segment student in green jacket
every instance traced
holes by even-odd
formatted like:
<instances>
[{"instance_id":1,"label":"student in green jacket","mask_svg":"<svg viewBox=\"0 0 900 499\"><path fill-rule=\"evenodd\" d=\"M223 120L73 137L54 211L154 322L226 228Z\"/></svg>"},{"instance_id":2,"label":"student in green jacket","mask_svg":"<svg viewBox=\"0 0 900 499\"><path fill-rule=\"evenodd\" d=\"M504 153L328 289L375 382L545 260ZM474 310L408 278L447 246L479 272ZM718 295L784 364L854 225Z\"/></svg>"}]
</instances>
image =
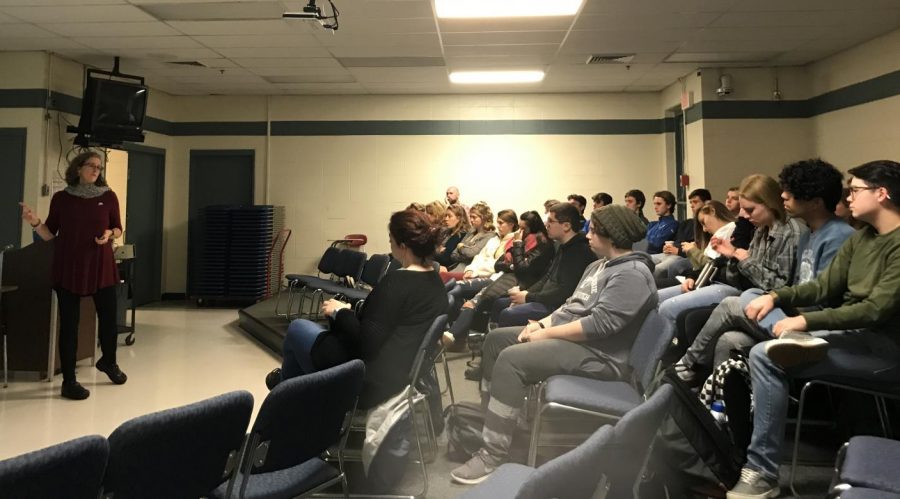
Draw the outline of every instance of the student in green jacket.
<instances>
[{"instance_id":1,"label":"student in green jacket","mask_svg":"<svg viewBox=\"0 0 900 499\"><path fill-rule=\"evenodd\" d=\"M750 351L750 367L755 407L753 432L746 463L738 483L726 496L730 499L766 498L779 496L778 467L788 408L788 381L793 378L815 378L822 375L856 377L891 383L900 383L900 203L900 163L883 160L867 163L848 171L851 175L849 202L853 217L869 224L849 238L825 270L814 280L795 286L777 289L750 302L744 311L750 320L761 320L776 307L789 311L798 307L820 305L823 309L786 317L772 326L776 339L758 344Z\"/></svg>"}]
</instances>

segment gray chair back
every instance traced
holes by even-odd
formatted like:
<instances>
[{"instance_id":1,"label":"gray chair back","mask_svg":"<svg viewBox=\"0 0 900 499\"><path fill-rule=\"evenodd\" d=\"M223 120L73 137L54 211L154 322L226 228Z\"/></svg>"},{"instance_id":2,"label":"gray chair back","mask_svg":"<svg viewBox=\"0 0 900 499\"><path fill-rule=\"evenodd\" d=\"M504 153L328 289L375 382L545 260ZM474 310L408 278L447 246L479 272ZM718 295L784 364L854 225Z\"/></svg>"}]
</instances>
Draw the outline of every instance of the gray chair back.
<instances>
[{"instance_id":1,"label":"gray chair back","mask_svg":"<svg viewBox=\"0 0 900 499\"><path fill-rule=\"evenodd\" d=\"M639 384L639 392L643 394L646 389L651 385L659 362L672 340L674 333L674 328L664 326L664 322L654 307L648 312L631 348L628 364L632 367L634 380Z\"/></svg>"},{"instance_id":2,"label":"gray chair back","mask_svg":"<svg viewBox=\"0 0 900 499\"><path fill-rule=\"evenodd\" d=\"M225 481L238 464L240 451L253 409L253 397L248 391L235 391L188 405L144 415L125 422L109 435L109 464L103 484L105 493L120 499L132 498L195 497L205 496Z\"/></svg>"},{"instance_id":3,"label":"gray chair back","mask_svg":"<svg viewBox=\"0 0 900 499\"><path fill-rule=\"evenodd\" d=\"M100 491L109 453L109 446L105 438L97 435L80 438L8 459L0 462L0 497L9 498L52 499L64 497L70 499L96 499Z\"/></svg>"}]
</instances>

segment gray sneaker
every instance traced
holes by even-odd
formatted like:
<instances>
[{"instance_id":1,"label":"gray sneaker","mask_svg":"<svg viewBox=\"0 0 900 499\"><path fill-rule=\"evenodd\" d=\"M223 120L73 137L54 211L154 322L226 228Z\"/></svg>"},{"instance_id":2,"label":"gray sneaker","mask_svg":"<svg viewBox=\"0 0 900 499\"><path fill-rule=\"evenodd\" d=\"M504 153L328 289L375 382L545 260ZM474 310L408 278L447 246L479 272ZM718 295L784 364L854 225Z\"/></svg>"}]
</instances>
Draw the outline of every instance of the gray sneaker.
<instances>
[{"instance_id":1,"label":"gray sneaker","mask_svg":"<svg viewBox=\"0 0 900 499\"><path fill-rule=\"evenodd\" d=\"M770 480L766 478L758 471L746 467L741 470L740 479L733 489L727 492L726 499L754 499L777 498L780 494L780 489L777 481Z\"/></svg>"},{"instance_id":2,"label":"gray sneaker","mask_svg":"<svg viewBox=\"0 0 900 499\"><path fill-rule=\"evenodd\" d=\"M490 476L496 469L486 464L482 457L481 451L479 451L468 461L464 464L451 471L450 475L453 481L459 483L469 485L474 485L480 483Z\"/></svg>"},{"instance_id":3,"label":"gray sneaker","mask_svg":"<svg viewBox=\"0 0 900 499\"><path fill-rule=\"evenodd\" d=\"M790 368L798 365L817 362L824 358L828 349L828 342L820 338L815 337L805 332L788 331L782 334L778 339L766 342L765 353L775 364L783 368Z\"/></svg>"}]
</instances>

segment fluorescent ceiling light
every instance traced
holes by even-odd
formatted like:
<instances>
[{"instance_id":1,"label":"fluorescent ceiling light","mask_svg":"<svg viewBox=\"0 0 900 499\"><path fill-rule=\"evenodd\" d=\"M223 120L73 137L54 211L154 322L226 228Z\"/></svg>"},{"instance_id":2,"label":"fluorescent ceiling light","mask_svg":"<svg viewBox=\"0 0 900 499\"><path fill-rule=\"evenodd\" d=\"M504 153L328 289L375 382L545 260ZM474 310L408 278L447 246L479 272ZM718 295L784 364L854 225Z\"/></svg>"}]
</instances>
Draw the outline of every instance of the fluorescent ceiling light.
<instances>
[{"instance_id":1,"label":"fluorescent ceiling light","mask_svg":"<svg viewBox=\"0 0 900 499\"><path fill-rule=\"evenodd\" d=\"M583 2L583 0L434 0L438 18L481 18L559 16L570 16L575 15Z\"/></svg>"},{"instance_id":2,"label":"fluorescent ceiling light","mask_svg":"<svg viewBox=\"0 0 900 499\"><path fill-rule=\"evenodd\" d=\"M544 71L456 71L449 74L450 82L458 84L501 84L524 83L534 83L542 81L545 75Z\"/></svg>"}]
</instances>

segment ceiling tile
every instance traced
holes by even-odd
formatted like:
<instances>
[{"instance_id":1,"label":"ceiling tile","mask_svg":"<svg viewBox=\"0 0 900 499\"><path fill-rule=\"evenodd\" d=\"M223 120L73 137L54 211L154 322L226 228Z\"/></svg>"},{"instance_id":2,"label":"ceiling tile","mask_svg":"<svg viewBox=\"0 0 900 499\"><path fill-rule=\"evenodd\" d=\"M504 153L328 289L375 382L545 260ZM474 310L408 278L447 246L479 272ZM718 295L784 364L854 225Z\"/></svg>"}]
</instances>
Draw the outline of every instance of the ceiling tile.
<instances>
[{"instance_id":1,"label":"ceiling tile","mask_svg":"<svg viewBox=\"0 0 900 499\"><path fill-rule=\"evenodd\" d=\"M628 33L616 31L573 31L567 39L561 50L562 54L579 53L598 53L602 54L651 52L658 53L668 53L678 48L683 42L683 38L674 36L669 39L662 39L649 36L642 36L638 33Z\"/></svg>"},{"instance_id":2,"label":"ceiling tile","mask_svg":"<svg viewBox=\"0 0 900 499\"><path fill-rule=\"evenodd\" d=\"M407 46L387 47L358 45L360 46L337 47L333 47L327 50L335 57L341 58L352 57L441 57L443 54L439 46Z\"/></svg>"},{"instance_id":3,"label":"ceiling tile","mask_svg":"<svg viewBox=\"0 0 900 499\"><path fill-rule=\"evenodd\" d=\"M592 1L588 0L582 10L582 15L605 13L653 14L664 12L686 13L701 12L726 12L730 10L736 5L743 3L757 3L755 2L742 2L742 0L679 0L675 2L668 0L642 0L637 2L632 0L610 0Z\"/></svg>"},{"instance_id":4,"label":"ceiling tile","mask_svg":"<svg viewBox=\"0 0 900 499\"><path fill-rule=\"evenodd\" d=\"M244 48L275 47L319 47L319 42L312 35L305 33L298 33L287 35L211 35L196 36L192 37L198 42L210 48L233 48L237 47Z\"/></svg>"},{"instance_id":5,"label":"ceiling tile","mask_svg":"<svg viewBox=\"0 0 900 499\"><path fill-rule=\"evenodd\" d=\"M341 75L315 74L306 74L304 75L285 75L267 76L263 78L270 83L276 84L279 83L352 83L356 82L356 78L351 74Z\"/></svg>"},{"instance_id":6,"label":"ceiling tile","mask_svg":"<svg viewBox=\"0 0 900 499\"><path fill-rule=\"evenodd\" d=\"M376 34L356 34L348 33L332 35L327 32L323 31L314 35L322 46L329 47L375 46L380 47L402 47L406 46L419 47L429 47L436 50L440 50L440 42L437 33L395 34L380 35Z\"/></svg>"},{"instance_id":7,"label":"ceiling tile","mask_svg":"<svg viewBox=\"0 0 900 499\"><path fill-rule=\"evenodd\" d=\"M17 23L13 24L3 24L2 28L0 28L0 38L49 38L56 37L57 35L49 31L40 28L32 24L24 23Z\"/></svg>"},{"instance_id":8,"label":"ceiling tile","mask_svg":"<svg viewBox=\"0 0 900 499\"><path fill-rule=\"evenodd\" d=\"M179 32L159 21L151 22L96 22L74 23L54 23L42 24L41 27L63 36L72 37L81 37L85 36L96 37L120 37L143 36L169 36L178 35Z\"/></svg>"},{"instance_id":9,"label":"ceiling tile","mask_svg":"<svg viewBox=\"0 0 900 499\"><path fill-rule=\"evenodd\" d=\"M441 67L445 65L443 58L439 57L362 57L360 58L341 58L337 61L344 67L417 67Z\"/></svg>"},{"instance_id":10,"label":"ceiling tile","mask_svg":"<svg viewBox=\"0 0 900 499\"><path fill-rule=\"evenodd\" d=\"M229 58L299 58L315 58L330 57L331 55L326 49L309 47L301 48L273 47L263 48L221 48L216 51L222 55Z\"/></svg>"},{"instance_id":11,"label":"ceiling tile","mask_svg":"<svg viewBox=\"0 0 900 499\"><path fill-rule=\"evenodd\" d=\"M289 94L358 94L367 92L361 84L355 82L353 83L275 83L274 86Z\"/></svg>"},{"instance_id":12,"label":"ceiling tile","mask_svg":"<svg viewBox=\"0 0 900 499\"><path fill-rule=\"evenodd\" d=\"M404 83L409 82L422 82L445 81L448 77L446 68L350 68L349 71L356 77L358 81L365 83L390 82Z\"/></svg>"},{"instance_id":13,"label":"ceiling tile","mask_svg":"<svg viewBox=\"0 0 900 499\"><path fill-rule=\"evenodd\" d=\"M2 46L4 51L41 50L76 49L84 49L85 47L69 39L58 37L53 38L0 38L0 46Z\"/></svg>"},{"instance_id":14,"label":"ceiling tile","mask_svg":"<svg viewBox=\"0 0 900 499\"><path fill-rule=\"evenodd\" d=\"M309 29L305 22L295 22L279 19L272 20L222 21L168 21L167 24L186 35L287 35L305 33L309 33Z\"/></svg>"},{"instance_id":15,"label":"ceiling tile","mask_svg":"<svg viewBox=\"0 0 900 499\"><path fill-rule=\"evenodd\" d=\"M314 68L292 67L275 67L271 68L253 68L248 70L257 75L264 76L286 76L309 75L338 76L346 76L350 75L347 69L341 68Z\"/></svg>"},{"instance_id":16,"label":"ceiling tile","mask_svg":"<svg viewBox=\"0 0 900 499\"><path fill-rule=\"evenodd\" d=\"M291 67L320 68L341 68L340 64L336 59L323 57L319 58L293 58L261 57L246 58L236 57L231 59L237 64L246 68Z\"/></svg>"},{"instance_id":17,"label":"ceiling tile","mask_svg":"<svg viewBox=\"0 0 900 499\"><path fill-rule=\"evenodd\" d=\"M794 0L787 2L780 0L755 0L751 2L740 1L734 4L733 11L799 11L834 10L846 10L848 6L860 9L884 9L897 8L897 2L894 0L853 0L851 3L844 0Z\"/></svg>"},{"instance_id":18,"label":"ceiling tile","mask_svg":"<svg viewBox=\"0 0 900 499\"><path fill-rule=\"evenodd\" d=\"M575 30L608 30L612 29L625 30L632 30L639 26L641 30L649 30L683 28L698 28L706 26L724 14L718 13L692 12L667 12L645 13L622 12L618 13L598 14L589 15L583 14L578 18L574 26Z\"/></svg>"},{"instance_id":19,"label":"ceiling tile","mask_svg":"<svg viewBox=\"0 0 900 499\"><path fill-rule=\"evenodd\" d=\"M100 49L144 49L167 48L200 48L202 46L191 38L187 36L176 36L140 37L122 37L118 38L110 37L80 37L72 38L76 41L84 45Z\"/></svg>"},{"instance_id":20,"label":"ceiling tile","mask_svg":"<svg viewBox=\"0 0 900 499\"><path fill-rule=\"evenodd\" d=\"M545 55L522 55L514 56L510 55L490 56L484 56L480 55L472 56L450 56L446 57L446 65L454 69L473 68L496 67L533 67L546 65L554 62L554 54L547 54ZM585 58L578 62L584 62Z\"/></svg>"},{"instance_id":21,"label":"ceiling tile","mask_svg":"<svg viewBox=\"0 0 900 499\"><path fill-rule=\"evenodd\" d=\"M257 1L253 2L186 2L159 4L142 4L142 9L160 20L216 20L237 19L241 20L260 19L279 19L285 10L283 3L276 1Z\"/></svg>"},{"instance_id":22,"label":"ceiling tile","mask_svg":"<svg viewBox=\"0 0 900 499\"><path fill-rule=\"evenodd\" d=\"M566 34L566 31L526 31L524 32L510 32L446 33L442 34L442 40L445 46L452 45L491 45L514 44L545 44L549 43L558 44L562 42Z\"/></svg>"},{"instance_id":23,"label":"ceiling tile","mask_svg":"<svg viewBox=\"0 0 900 499\"><path fill-rule=\"evenodd\" d=\"M2 12L25 21L35 23L53 23L62 21L69 22L121 22L144 21L155 21L153 17L134 6L128 5L81 5L77 6L59 5L57 6L32 6L2 7Z\"/></svg>"},{"instance_id":24,"label":"ceiling tile","mask_svg":"<svg viewBox=\"0 0 900 499\"><path fill-rule=\"evenodd\" d=\"M0 7L9 6L55 6L78 5L124 5L130 3L126 0L0 0Z\"/></svg>"},{"instance_id":25,"label":"ceiling tile","mask_svg":"<svg viewBox=\"0 0 900 499\"><path fill-rule=\"evenodd\" d=\"M492 45L488 46L468 45L451 46L445 47L445 53L448 57L457 56L513 55L552 55L556 53L558 49L558 44L533 44L529 45Z\"/></svg>"}]
</instances>

